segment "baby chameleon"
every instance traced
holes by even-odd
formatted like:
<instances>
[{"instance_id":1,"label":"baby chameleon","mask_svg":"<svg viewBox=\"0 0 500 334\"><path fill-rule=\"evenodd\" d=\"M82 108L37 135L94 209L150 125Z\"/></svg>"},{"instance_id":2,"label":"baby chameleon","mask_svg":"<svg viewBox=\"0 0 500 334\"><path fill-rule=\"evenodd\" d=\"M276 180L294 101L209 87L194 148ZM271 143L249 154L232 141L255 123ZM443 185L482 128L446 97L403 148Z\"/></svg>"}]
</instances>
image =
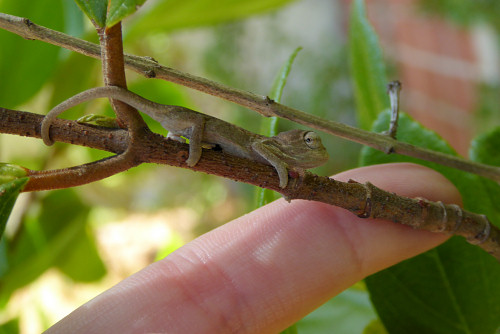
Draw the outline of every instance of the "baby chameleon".
<instances>
[{"instance_id":1,"label":"baby chameleon","mask_svg":"<svg viewBox=\"0 0 500 334\"><path fill-rule=\"evenodd\" d=\"M197 112L184 107L158 104L120 87L110 86L89 89L72 97L53 108L45 117L42 123L41 132L42 139L46 145L54 144L49 135L49 129L53 120L64 111L83 102L97 98L110 98L118 100L130 105L150 116L161 124L169 132L167 137L177 141L186 142L184 138L189 138L189 156L186 162L188 166L194 166L200 159L202 152L202 147L219 145L223 151L233 155L273 166L279 175L281 189L288 185L288 169L302 173L304 169L312 168L324 164L328 159L328 154L317 134L311 131L299 130L293 130L282 132L275 136L269 137L256 134L214 117Z\"/></svg>"}]
</instances>

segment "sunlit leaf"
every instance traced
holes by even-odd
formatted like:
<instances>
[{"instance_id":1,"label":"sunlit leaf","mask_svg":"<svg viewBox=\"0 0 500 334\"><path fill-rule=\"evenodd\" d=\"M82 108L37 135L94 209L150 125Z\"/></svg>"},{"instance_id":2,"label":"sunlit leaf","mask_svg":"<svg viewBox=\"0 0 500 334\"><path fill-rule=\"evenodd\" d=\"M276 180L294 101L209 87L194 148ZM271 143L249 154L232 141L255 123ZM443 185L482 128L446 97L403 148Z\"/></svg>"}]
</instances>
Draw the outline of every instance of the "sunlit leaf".
<instances>
[{"instance_id":1,"label":"sunlit leaf","mask_svg":"<svg viewBox=\"0 0 500 334\"><path fill-rule=\"evenodd\" d=\"M157 31L167 31L182 28L210 25L239 19L278 8L294 0L222 0L218 1L206 0L170 0L168 1L159 1L151 8L146 13L142 13L129 32L129 37L141 38L145 34Z\"/></svg>"},{"instance_id":2,"label":"sunlit leaf","mask_svg":"<svg viewBox=\"0 0 500 334\"><path fill-rule=\"evenodd\" d=\"M500 127L490 132L480 135L471 142L471 147L469 155L472 160L486 164L497 166L500 166Z\"/></svg>"},{"instance_id":3,"label":"sunlit leaf","mask_svg":"<svg viewBox=\"0 0 500 334\"><path fill-rule=\"evenodd\" d=\"M27 182L29 178L22 177L20 178L16 178L5 183L0 184L0 240L3 236L4 231L9 217L16 200L19 194Z\"/></svg>"},{"instance_id":4,"label":"sunlit leaf","mask_svg":"<svg viewBox=\"0 0 500 334\"><path fill-rule=\"evenodd\" d=\"M25 177L27 174L27 170L22 167L16 165L4 163L0 163L0 184L1 184L20 178Z\"/></svg>"},{"instance_id":5,"label":"sunlit leaf","mask_svg":"<svg viewBox=\"0 0 500 334\"><path fill-rule=\"evenodd\" d=\"M107 26L110 27L114 25L128 16L134 13L146 0L110 0L109 10L108 13L106 23Z\"/></svg>"},{"instance_id":6,"label":"sunlit leaf","mask_svg":"<svg viewBox=\"0 0 500 334\"><path fill-rule=\"evenodd\" d=\"M108 0L74 0L80 8L87 16L97 27L104 27L106 24L106 17L108 4Z\"/></svg>"}]
</instances>

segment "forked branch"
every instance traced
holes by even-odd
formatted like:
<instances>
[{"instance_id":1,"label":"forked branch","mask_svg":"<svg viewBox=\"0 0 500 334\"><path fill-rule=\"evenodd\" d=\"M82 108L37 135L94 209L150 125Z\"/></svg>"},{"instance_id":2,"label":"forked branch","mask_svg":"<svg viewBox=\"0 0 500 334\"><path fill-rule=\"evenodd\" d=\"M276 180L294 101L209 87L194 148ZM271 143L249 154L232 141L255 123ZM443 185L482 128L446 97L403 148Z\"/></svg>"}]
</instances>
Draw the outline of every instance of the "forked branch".
<instances>
[{"instance_id":1,"label":"forked branch","mask_svg":"<svg viewBox=\"0 0 500 334\"><path fill-rule=\"evenodd\" d=\"M368 146L384 152L392 152L434 162L446 166L455 168L489 178L496 181L500 181L500 168L493 166L472 162L462 158L430 150L399 141L387 135L374 133L329 120L324 119L275 102L264 96L229 87L213 81L176 70L159 64L153 59L149 57L140 57L132 55L125 55L125 66L130 69L146 77L166 80L236 103L267 116L277 116ZM0 13L0 28L10 31L28 39L34 39L57 45L88 56L100 59L100 51L99 46L35 24L27 19Z\"/></svg>"}]
</instances>

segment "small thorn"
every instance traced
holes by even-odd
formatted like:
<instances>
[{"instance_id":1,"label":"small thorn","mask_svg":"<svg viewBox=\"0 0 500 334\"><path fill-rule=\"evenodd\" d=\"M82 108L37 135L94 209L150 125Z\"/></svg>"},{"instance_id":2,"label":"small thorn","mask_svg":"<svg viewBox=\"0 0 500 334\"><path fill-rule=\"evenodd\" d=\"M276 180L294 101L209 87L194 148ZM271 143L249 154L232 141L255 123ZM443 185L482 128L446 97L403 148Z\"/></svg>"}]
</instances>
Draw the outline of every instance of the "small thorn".
<instances>
[{"instance_id":1,"label":"small thorn","mask_svg":"<svg viewBox=\"0 0 500 334\"><path fill-rule=\"evenodd\" d=\"M397 81L391 81L387 86L387 92L389 95L391 107L391 117L389 130L386 134L395 139L396 139L396 135L398 123L399 113L399 94L402 88L401 82L396 80Z\"/></svg>"}]
</instances>

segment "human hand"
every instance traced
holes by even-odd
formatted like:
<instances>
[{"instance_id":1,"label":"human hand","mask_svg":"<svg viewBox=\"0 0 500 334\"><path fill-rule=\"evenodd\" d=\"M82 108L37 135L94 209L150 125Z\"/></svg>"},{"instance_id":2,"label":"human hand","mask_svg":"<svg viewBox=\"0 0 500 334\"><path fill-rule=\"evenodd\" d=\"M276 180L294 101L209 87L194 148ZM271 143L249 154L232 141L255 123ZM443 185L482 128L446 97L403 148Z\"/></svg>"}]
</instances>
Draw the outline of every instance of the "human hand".
<instances>
[{"instance_id":1,"label":"human hand","mask_svg":"<svg viewBox=\"0 0 500 334\"><path fill-rule=\"evenodd\" d=\"M447 239L446 235L420 231L390 222L359 218L346 210L322 203L297 200L290 204L281 199L218 228L196 239L165 258L136 273L82 306L49 329L47 333L231 333L278 333L351 285L369 275L436 246ZM424 167L410 164L391 164L367 167L348 171L334 177L339 180L353 179L359 182L369 181L380 188L406 196L460 204L460 195L451 183L438 173Z\"/></svg>"}]
</instances>

